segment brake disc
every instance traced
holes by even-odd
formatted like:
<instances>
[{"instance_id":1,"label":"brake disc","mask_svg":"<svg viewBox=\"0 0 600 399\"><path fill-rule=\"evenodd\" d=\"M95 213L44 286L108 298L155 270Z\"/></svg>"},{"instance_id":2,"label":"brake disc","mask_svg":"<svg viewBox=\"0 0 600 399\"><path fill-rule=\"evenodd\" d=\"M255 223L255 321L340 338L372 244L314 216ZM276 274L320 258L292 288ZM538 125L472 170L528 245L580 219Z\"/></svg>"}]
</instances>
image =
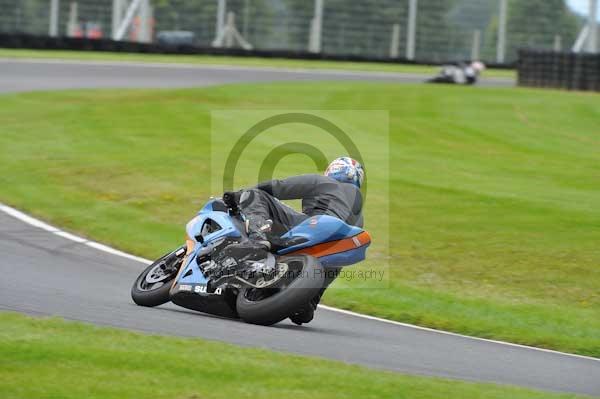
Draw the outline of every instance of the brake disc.
<instances>
[{"instance_id":1,"label":"brake disc","mask_svg":"<svg viewBox=\"0 0 600 399\"><path fill-rule=\"evenodd\" d=\"M167 268L163 261L151 269L149 273L147 274L145 279L147 283L152 284L160 282L165 280L169 278L171 274L166 272Z\"/></svg>"},{"instance_id":2,"label":"brake disc","mask_svg":"<svg viewBox=\"0 0 600 399\"><path fill-rule=\"evenodd\" d=\"M258 288L264 288L269 286L276 282L283 276L286 274L289 268L287 264L285 263L279 263L276 265L277 273L271 279L267 280L263 277L258 278L255 284Z\"/></svg>"}]
</instances>

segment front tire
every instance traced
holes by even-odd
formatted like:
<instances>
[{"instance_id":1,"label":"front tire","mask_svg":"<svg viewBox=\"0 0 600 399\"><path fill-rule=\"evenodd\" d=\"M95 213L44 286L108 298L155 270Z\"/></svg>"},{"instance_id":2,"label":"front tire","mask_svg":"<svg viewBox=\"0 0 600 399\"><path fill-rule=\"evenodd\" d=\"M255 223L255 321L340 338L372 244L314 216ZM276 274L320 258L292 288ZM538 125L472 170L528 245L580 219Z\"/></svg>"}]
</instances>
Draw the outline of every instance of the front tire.
<instances>
[{"instance_id":1,"label":"front tire","mask_svg":"<svg viewBox=\"0 0 600 399\"><path fill-rule=\"evenodd\" d=\"M284 262L294 266L297 277L290 279L283 288L277 289L264 288L259 290L252 288L245 288L239 292L236 302L236 309L241 319L249 323L268 326L275 324L287 318L296 310L306 304L318 294L324 286L325 278L325 272L318 259L307 255L298 255L278 258L278 262ZM271 293L265 297L264 293Z\"/></svg>"},{"instance_id":2,"label":"front tire","mask_svg":"<svg viewBox=\"0 0 600 399\"><path fill-rule=\"evenodd\" d=\"M157 260L149 266L138 276L133 285L131 291L132 300L138 305L148 307L153 307L161 305L170 301L170 290L172 283L176 276L182 261L182 257L172 257L176 251L167 254ZM169 261L169 257L173 258Z\"/></svg>"}]
</instances>

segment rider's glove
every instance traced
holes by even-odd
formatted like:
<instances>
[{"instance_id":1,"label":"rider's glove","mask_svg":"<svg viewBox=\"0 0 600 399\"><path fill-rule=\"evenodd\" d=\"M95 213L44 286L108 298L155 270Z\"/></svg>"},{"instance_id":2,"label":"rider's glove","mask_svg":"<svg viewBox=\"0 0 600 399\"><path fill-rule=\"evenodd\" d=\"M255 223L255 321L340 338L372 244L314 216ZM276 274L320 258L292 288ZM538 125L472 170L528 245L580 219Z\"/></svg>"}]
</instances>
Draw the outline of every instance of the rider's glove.
<instances>
[{"instance_id":1,"label":"rider's glove","mask_svg":"<svg viewBox=\"0 0 600 399\"><path fill-rule=\"evenodd\" d=\"M238 190L238 192L224 192L222 198L224 203L230 208L234 210L238 209L241 194Z\"/></svg>"}]
</instances>

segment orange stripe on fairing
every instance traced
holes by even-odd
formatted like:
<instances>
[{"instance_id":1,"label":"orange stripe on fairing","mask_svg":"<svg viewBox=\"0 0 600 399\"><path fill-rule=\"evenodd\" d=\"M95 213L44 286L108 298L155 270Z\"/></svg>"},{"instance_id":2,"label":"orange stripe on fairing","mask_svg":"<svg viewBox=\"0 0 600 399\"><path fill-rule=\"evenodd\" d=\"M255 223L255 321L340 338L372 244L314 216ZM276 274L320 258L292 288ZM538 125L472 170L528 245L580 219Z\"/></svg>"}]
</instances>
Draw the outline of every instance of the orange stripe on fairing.
<instances>
[{"instance_id":1,"label":"orange stripe on fairing","mask_svg":"<svg viewBox=\"0 0 600 399\"><path fill-rule=\"evenodd\" d=\"M340 240L332 241L301 249L293 252L288 255L304 254L313 256L318 258L346 251L364 246L370 244L371 238L368 232L364 231L357 235Z\"/></svg>"},{"instance_id":2,"label":"orange stripe on fairing","mask_svg":"<svg viewBox=\"0 0 600 399\"><path fill-rule=\"evenodd\" d=\"M186 253L184 257L183 258L182 262L178 271L176 277L173 281L172 286L171 284L171 289L173 289L179 280L180 275L182 272L186 263L188 255L193 251L195 244L191 239L186 236Z\"/></svg>"}]
</instances>

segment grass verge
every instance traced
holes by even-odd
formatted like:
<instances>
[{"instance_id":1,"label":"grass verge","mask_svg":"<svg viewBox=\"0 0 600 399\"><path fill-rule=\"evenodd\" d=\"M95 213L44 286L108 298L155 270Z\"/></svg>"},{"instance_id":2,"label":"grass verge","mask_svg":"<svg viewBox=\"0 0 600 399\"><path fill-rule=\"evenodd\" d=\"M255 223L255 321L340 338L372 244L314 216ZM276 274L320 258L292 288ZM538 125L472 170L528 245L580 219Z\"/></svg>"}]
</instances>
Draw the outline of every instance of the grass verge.
<instances>
[{"instance_id":1,"label":"grass verge","mask_svg":"<svg viewBox=\"0 0 600 399\"><path fill-rule=\"evenodd\" d=\"M382 215L369 201L365 207L367 226L375 238L370 257L376 257L385 250L380 244L389 233L391 273L388 289L335 289L327 292L325 303L352 310L451 331L600 357L600 248L600 197L598 164L600 101L599 95L516 89L480 89L359 83L281 83L270 85L237 85L191 90L122 90L31 93L0 97L0 200L79 233L151 259L181 243L184 224L211 193L204 177L210 173L210 111L233 109L387 109L390 113L391 162L367 164L371 187L369 193L378 193L378 170L390 169L391 214ZM241 171L244 182L250 185L270 143L264 142L248 155L248 168ZM310 162L296 157L293 162L282 162L276 173L286 175L312 171ZM378 141L369 130L372 121L362 120L364 138ZM390 231L383 231L377 222L381 218L390 218ZM339 281L337 285L353 287L352 282Z\"/></svg>"},{"instance_id":2,"label":"grass verge","mask_svg":"<svg viewBox=\"0 0 600 399\"><path fill-rule=\"evenodd\" d=\"M292 397L297 398L441 398L456 399L481 398L497 399L576 398L580 396L554 394L504 386L460 382L436 378L416 377L373 370L322 359L280 354L258 349L244 349L231 345L194 339L152 336L54 319L42 319L7 313L0 313L0 396L5 399L22 398L192 398L272 398Z\"/></svg>"},{"instance_id":3,"label":"grass verge","mask_svg":"<svg viewBox=\"0 0 600 399\"><path fill-rule=\"evenodd\" d=\"M328 61L318 60L300 60L276 58L242 57L199 55L172 55L129 53L96 52L86 51L44 50L12 49L0 49L0 57L20 58L102 61L141 62L168 63L179 63L205 65L226 65L256 67L266 67L300 69L318 69L379 72L414 73L418 74L433 75L440 69L436 66L428 66L404 64L394 64L369 62ZM489 69L483 74L488 77L516 78L515 70Z\"/></svg>"}]
</instances>

